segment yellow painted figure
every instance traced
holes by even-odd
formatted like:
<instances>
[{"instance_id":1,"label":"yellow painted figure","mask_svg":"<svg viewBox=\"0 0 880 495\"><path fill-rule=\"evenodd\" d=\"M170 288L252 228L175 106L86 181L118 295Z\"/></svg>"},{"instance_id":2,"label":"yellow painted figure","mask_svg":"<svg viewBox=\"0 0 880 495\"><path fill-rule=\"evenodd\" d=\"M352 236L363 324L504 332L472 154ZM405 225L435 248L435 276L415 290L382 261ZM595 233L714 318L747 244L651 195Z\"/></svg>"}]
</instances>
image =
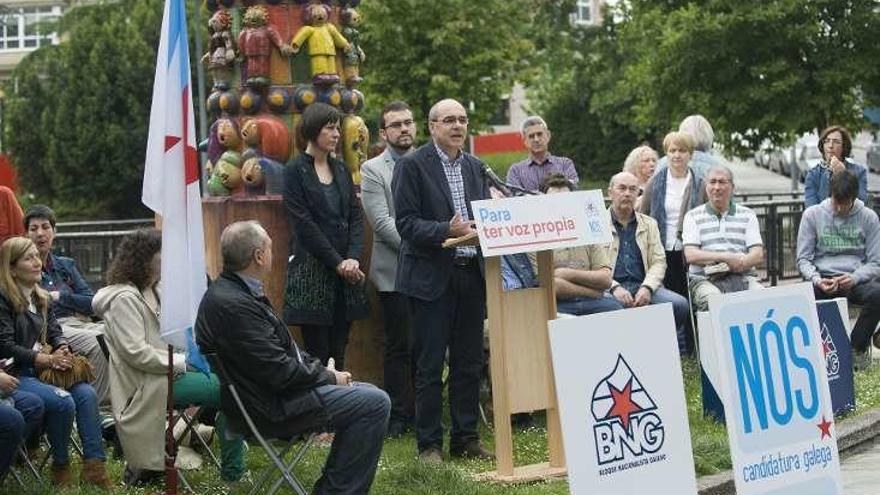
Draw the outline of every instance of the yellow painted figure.
<instances>
[{"instance_id":1,"label":"yellow painted figure","mask_svg":"<svg viewBox=\"0 0 880 495\"><path fill-rule=\"evenodd\" d=\"M339 81L336 65L336 51L338 47L346 51L351 49L349 42L343 37L332 23L328 22L329 16L329 7L322 4L310 4L306 7L306 14L303 19L310 24L300 28L291 40L291 51L296 54L304 44L306 44L311 66L311 72L314 84L332 84Z\"/></svg>"},{"instance_id":2,"label":"yellow painted figure","mask_svg":"<svg viewBox=\"0 0 880 495\"><path fill-rule=\"evenodd\" d=\"M343 143L343 158L350 172L355 185L360 185L361 181L360 170L361 165L367 158L367 152L369 144L369 130L361 117L354 115L348 115L344 117L342 125Z\"/></svg>"}]
</instances>

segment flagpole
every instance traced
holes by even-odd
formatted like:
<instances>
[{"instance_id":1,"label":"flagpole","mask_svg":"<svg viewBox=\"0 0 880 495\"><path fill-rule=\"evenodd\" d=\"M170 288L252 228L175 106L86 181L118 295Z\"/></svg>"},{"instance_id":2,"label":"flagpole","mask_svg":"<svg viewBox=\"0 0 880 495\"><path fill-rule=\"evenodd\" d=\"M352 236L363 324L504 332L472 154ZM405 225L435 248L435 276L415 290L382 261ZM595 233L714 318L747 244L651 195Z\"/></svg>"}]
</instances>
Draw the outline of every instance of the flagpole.
<instances>
[{"instance_id":1,"label":"flagpole","mask_svg":"<svg viewBox=\"0 0 880 495\"><path fill-rule=\"evenodd\" d=\"M168 387L166 400L167 406L166 451L165 462L165 495L177 495L178 491L178 482L177 473L175 468L176 458L176 445L174 440L173 429L174 400L173 397L173 347L168 345L167 383Z\"/></svg>"},{"instance_id":2,"label":"flagpole","mask_svg":"<svg viewBox=\"0 0 880 495\"><path fill-rule=\"evenodd\" d=\"M198 90L197 92L199 103L198 107L199 113L198 144L207 138L208 130L205 91L205 74L204 65L198 61L203 49L202 44L201 17L200 2L195 0L194 16L194 20L196 27L194 34L196 53L197 57L196 70ZM202 194L206 194L207 172L204 167L199 167L202 169L200 186ZM199 163L204 163L207 157L206 152L199 152Z\"/></svg>"}]
</instances>

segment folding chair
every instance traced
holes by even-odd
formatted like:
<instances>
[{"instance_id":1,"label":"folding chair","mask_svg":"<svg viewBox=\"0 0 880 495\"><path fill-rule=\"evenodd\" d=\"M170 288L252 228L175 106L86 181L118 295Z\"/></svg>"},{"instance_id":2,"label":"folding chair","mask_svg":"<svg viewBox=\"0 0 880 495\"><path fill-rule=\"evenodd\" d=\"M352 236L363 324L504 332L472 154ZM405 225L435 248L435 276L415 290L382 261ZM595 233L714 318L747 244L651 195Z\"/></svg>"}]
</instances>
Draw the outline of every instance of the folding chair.
<instances>
[{"instance_id":1,"label":"folding chair","mask_svg":"<svg viewBox=\"0 0 880 495\"><path fill-rule=\"evenodd\" d=\"M34 478L34 480L41 484L43 483L43 479L33 462L28 456L27 451L23 445L18 448L15 458L15 460L21 463L24 469L28 473ZM15 481L23 488L27 488L23 475L15 465L15 461L10 468L10 474Z\"/></svg>"},{"instance_id":2,"label":"folding chair","mask_svg":"<svg viewBox=\"0 0 880 495\"><path fill-rule=\"evenodd\" d=\"M236 403L238 411L247 424L251 436L257 440L273 463L266 468L251 489L248 495L254 495L258 493L267 493L271 495L277 492L285 481L297 495L308 495L308 492L302 483L294 475L293 470L301 460L313 442L317 433L312 432L301 435L295 435L291 438L267 438L262 435L252 419L235 386L229 379L225 369L217 354L203 352L212 368L219 376L221 383L225 385ZM268 492L260 491L275 471L279 471L281 475L276 480ZM272 441L280 442L282 447L279 451L273 446ZM284 460L291 454L289 461Z\"/></svg>"},{"instance_id":3,"label":"folding chair","mask_svg":"<svg viewBox=\"0 0 880 495\"><path fill-rule=\"evenodd\" d=\"M191 406L193 407L180 409L168 427L173 430L176 424L181 420L185 424L185 428L175 440L177 447L181 446L183 441L189 433L191 439L194 437L197 442L207 454L213 464L217 467L218 471L221 469L221 463L205 438L201 435L196 427L200 421L203 410L201 406ZM196 410L192 413L188 412L194 408Z\"/></svg>"},{"instance_id":4,"label":"folding chair","mask_svg":"<svg viewBox=\"0 0 880 495\"><path fill-rule=\"evenodd\" d=\"M69 440L70 446L72 446L75 452L82 458L84 458L83 450L80 444L78 430L76 425L76 421L74 418ZM42 439L47 447L44 455L38 466L37 471L42 472L52 455L54 449L48 442L45 432L42 435Z\"/></svg>"}]
</instances>

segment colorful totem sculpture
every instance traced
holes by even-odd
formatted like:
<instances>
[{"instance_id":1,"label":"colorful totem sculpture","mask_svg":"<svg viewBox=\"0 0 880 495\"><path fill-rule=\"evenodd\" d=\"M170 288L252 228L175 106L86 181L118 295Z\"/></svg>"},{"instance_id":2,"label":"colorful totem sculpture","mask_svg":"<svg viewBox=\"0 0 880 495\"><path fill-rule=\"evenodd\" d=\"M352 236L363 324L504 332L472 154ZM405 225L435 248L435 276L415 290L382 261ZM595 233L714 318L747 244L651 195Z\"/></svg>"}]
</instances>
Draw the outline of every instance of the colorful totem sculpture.
<instances>
[{"instance_id":1,"label":"colorful totem sculpture","mask_svg":"<svg viewBox=\"0 0 880 495\"><path fill-rule=\"evenodd\" d=\"M359 0L206 0L205 5L212 14L208 22L210 38L209 49L202 60L211 71L215 83L206 104L214 120L209 132L206 168L209 178L206 190L211 196L282 194L284 164L304 148L304 143L297 142L295 130L303 110L311 103L319 101L335 106L345 114L342 126L343 137L337 156L345 161L356 184L360 183L360 166L365 160L370 134L358 112L363 108L364 96L356 87L361 81L360 67L365 58L358 30L360 16L356 10Z\"/></svg>"}]
</instances>

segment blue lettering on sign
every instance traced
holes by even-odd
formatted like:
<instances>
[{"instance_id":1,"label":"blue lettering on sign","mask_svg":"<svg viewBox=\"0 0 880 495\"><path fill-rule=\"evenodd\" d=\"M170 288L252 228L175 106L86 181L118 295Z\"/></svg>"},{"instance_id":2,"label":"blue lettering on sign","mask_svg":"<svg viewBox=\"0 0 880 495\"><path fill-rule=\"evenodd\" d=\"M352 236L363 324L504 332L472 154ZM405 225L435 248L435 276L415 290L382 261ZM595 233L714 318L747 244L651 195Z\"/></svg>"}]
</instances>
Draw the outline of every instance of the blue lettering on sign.
<instances>
[{"instance_id":1,"label":"blue lettering on sign","mask_svg":"<svg viewBox=\"0 0 880 495\"><path fill-rule=\"evenodd\" d=\"M802 346L807 347L812 346L807 325L800 316L793 316L785 323L784 330L773 318L772 308L760 328L758 337L753 323L745 323L745 332L740 325L730 325L729 330L745 433L751 433L754 429L752 411L761 430L767 430L771 417L775 424L782 426L790 423L796 406L798 414L805 419L812 419L818 412L819 404L815 370L810 360L798 354L795 338L799 338ZM807 392L800 387L792 391L792 373L801 370L806 378ZM779 384L774 379L774 364L778 366ZM805 398L809 395L809 403Z\"/></svg>"},{"instance_id":2,"label":"blue lettering on sign","mask_svg":"<svg viewBox=\"0 0 880 495\"><path fill-rule=\"evenodd\" d=\"M483 207L479 207L478 212L481 222L506 222L512 220L512 216L509 210L503 209L492 209Z\"/></svg>"}]
</instances>

